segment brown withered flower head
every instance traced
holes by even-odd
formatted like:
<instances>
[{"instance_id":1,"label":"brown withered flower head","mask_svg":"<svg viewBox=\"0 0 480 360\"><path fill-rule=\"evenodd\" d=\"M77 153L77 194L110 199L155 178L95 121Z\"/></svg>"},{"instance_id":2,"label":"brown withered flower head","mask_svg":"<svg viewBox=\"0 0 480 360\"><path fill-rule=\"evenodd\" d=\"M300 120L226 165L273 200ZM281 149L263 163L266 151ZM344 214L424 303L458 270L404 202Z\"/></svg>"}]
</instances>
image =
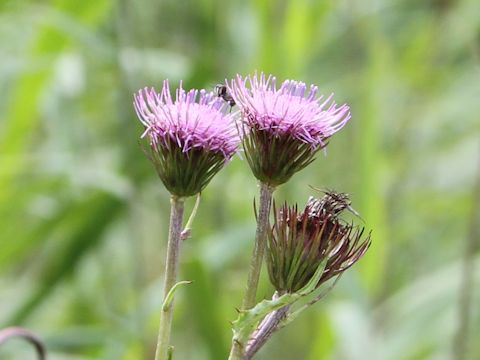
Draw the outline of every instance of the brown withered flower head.
<instances>
[{"instance_id":1,"label":"brown withered flower head","mask_svg":"<svg viewBox=\"0 0 480 360\"><path fill-rule=\"evenodd\" d=\"M365 228L343 220L340 216L346 211L359 215L353 210L348 194L325 191L325 195L320 199L310 198L303 212L299 211L297 205L289 207L286 203L278 210L274 203L274 223L268 232L268 251L267 260L270 279L276 290L282 293L292 293L298 291L307 284L320 266L325 266L317 287L328 280L339 275L349 268L363 256L371 244L370 233L365 234Z\"/></svg>"}]
</instances>

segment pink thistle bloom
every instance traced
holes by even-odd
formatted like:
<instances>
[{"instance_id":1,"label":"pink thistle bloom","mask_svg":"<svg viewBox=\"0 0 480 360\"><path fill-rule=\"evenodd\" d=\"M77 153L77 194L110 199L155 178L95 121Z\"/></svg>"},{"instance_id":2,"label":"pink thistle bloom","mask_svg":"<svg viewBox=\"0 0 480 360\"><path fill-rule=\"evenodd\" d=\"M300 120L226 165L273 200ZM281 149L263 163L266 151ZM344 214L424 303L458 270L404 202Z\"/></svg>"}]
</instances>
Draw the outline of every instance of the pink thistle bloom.
<instances>
[{"instance_id":1,"label":"pink thistle bloom","mask_svg":"<svg viewBox=\"0 0 480 360\"><path fill-rule=\"evenodd\" d=\"M236 151L239 143L239 139L231 116L224 111L225 105L213 92L193 89L186 92L181 86L176 91L176 98L174 102L171 96L168 81L164 80L162 91L158 94L154 88L143 88L135 96L134 106L140 120L146 129L144 135L148 134L152 143L168 144L168 139L174 139L186 154L193 148L199 148L209 151L222 153L226 159L230 159Z\"/></svg>"},{"instance_id":2,"label":"pink thistle bloom","mask_svg":"<svg viewBox=\"0 0 480 360\"><path fill-rule=\"evenodd\" d=\"M176 97L174 101L171 96L168 81L165 79L161 92L157 93L154 88L145 88L138 91L134 96L134 107L138 117L146 129L141 137L149 137L150 150L148 154L164 184L171 193L178 196L190 196L202 191L211 179L231 158L236 153L240 140L234 122L224 102L213 93L194 89L185 92L181 85L176 91Z\"/></svg>"},{"instance_id":3,"label":"pink thistle bloom","mask_svg":"<svg viewBox=\"0 0 480 360\"><path fill-rule=\"evenodd\" d=\"M333 94L328 97L321 96L317 97L318 88L314 84L310 86L308 91L305 83L291 80L285 80L277 90L276 79L271 75L267 77L262 73L243 78L239 75L227 85L228 90L240 110L246 157L256 177L263 182L275 186L287 181L294 173L302 169L314 160L315 153L326 146L329 138L343 127L351 118L348 104L339 106L332 100Z\"/></svg>"}]
</instances>

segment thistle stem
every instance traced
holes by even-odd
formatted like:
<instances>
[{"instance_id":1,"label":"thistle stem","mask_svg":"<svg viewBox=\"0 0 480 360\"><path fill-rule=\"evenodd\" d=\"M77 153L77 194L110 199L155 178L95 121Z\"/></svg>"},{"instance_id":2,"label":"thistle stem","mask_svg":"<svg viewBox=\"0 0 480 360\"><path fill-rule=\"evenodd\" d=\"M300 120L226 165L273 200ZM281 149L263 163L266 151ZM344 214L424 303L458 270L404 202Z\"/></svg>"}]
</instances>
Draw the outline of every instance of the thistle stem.
<instances>
[{"instance_id":1,"label":"thistle stem","mask_svg":"<svg viewBox=\"0 0 480 360\"><path fill-rule=\"evenodd\" d=\"M290 304L272 312L265 317L260 324L249 340L245 350L244 360L250 360L270 338L277 329L280 323L286 316L290 308ZM280 295L277 293L275 293L273 299L278 298Z\"/></svg>"},{"instance_id":2,"label":"thistle stem","mask_svg":"<svg viewBox=\"0 0 480 360\"><path fill-rule=\"evenodd\" d=\"M171 289L176 283L178 268L180 251L182 227L184 208L184 199L173 196L171 198L171 207L169 231L167 250L167 255L165 269L164 296L164 304ZM173 300L166 306L162 306L157 344L155 356L155 360L167 360L170 346L169 345L173 312Z\"/></svg>"},{"instance_id":3,"label":"thistle stem","mask_svg":"<svg viewBox=\"0 0 480 360\"><path fill-rule=\"evenodd\" d=\"M246 290L243 301L242 308L245 309L251 309L256 303L256 296L262 264L266 243L266 234L268 227L270 210L273 192L276 189L264 183L260 183L260 198L259 211L257 221L257 225L254 248L250 266Z\"/></svg>"},{"instance_id":4,"label":"thistle stem","mask_svg":"<svg viewBox=\"0 0 480 360\"><path fill-rule=\"evenodd\" d=\"M246 289L242 305L242 309L246 310L252 308L256 302L256 296L262 264L266 243L266 234L268 227L270 210L273 192L276 189L264 183L260 182L260 201L254 247L249 272ZM232 342L232 347L229 359L232 360L238 360L243 359L245 348L245 344L241 344L234 338Z\"/></svg>"}]
</instances>

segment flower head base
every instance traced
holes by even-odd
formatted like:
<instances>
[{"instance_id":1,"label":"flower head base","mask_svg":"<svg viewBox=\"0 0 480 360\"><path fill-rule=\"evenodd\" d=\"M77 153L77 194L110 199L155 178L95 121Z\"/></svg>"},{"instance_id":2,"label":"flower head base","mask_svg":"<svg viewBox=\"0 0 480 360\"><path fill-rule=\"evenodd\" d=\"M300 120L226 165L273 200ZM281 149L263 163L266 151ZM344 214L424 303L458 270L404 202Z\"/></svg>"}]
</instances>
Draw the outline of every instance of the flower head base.
<instances>
[{"instance_id":1,"label":"flower head base","mask_svg":"<svg viewBox=\"0 0 480 360\"><path fill-rule=\"evenodd\" d=\"M317 287L326 281L340 274L350 267L362 257L370 246L370 234L364 236L364 228L346 222L338 217L345 209L351 209L347 194L340 194L328 191L322 199L310 198L303 212L299 212L297 206L288 207L285 203L278 212L274 205L275 223L268 233L268 251L267 260L270 279L277 291L292 293L304 287L314 275L319 266L325 266Z\"/></svg>"},{"instance_id":2,"label":"flower head base","mask_svg":"<svg viewBox=\"0 0 480 360\"><path fill-rule=\"evenodd\" d=\"M213 93L208 93L204 90L199 91L194 89L187 92L181 86L176 92L176 99L172 100L168 81L164 81L162 90L159 94L152 88L145 88L138 91L135 95L134 107L140 120L145 127L145 131L142 137L147 136L149 140L148 156L155 166L158 174L164 184L171 194L181 197L194 195L202 191L212 178L236 152L240 141L233 120L226 110L225 104Z\"/></svg>"},{"instance_id":3,"label":"flower head base","mask_svg":"<svg viewBox=\"0 0 480 360\"><path fill-rule=\"evenodd\" d=\"M323 96L317 97L317 87L312 85L308 91L305 83L289 80L284 81L278 90L275 77L266 76L262 73L244 78L239 76L228 85L228 90L239 108L242 117L241 126L243 133L243 144L247 160L255 176L261 181L273 186L277 186L289 180L291 176L312 162L317 151L327 146L328 139L345 125L350 118L350 114L348 105L337 106L332 100L332 94L325 100Z\"/></svg>"}]
</instances>

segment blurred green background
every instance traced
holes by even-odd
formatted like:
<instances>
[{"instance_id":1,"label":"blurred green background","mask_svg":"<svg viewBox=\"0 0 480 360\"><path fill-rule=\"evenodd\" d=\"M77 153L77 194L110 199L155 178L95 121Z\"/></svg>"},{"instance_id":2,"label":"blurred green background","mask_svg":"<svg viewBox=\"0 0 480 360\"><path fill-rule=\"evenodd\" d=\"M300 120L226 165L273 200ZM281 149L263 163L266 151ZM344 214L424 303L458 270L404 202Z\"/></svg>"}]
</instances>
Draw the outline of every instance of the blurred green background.
<instances>
[{"instance_id":1,"label":"blurred green background","mask_svg":"<svg viewBox=\"0 0 480 360\"><path fill-rule=\"evenodd\" d=\"M183 78L185 87L210 88L227 78L261 69L282 79L291 78L317 84L323 93L335 92L336 101L351 104L352 121L332 139L327 156L319 155L316 161L276 193L277 202L287 200L303 205L312 191L308 185L352 193L353 204L373 231L373 246L358 265L345 274L332 294L273 337L257 359L360 360L480 359L480 272L478 238L480 197L473 197L480 154L480 4L479 0L341 0L335 1L291 0L225 1L1 0L0 13L0 327L15 324L29 327L44 338L52 359L152 359L158 323L169 208L168 195L139 146L140 125L133 111L132 93L142 86L159 86L166 77L176 84ZM191 239L184 243L180 277L195 282L178 293L173 336L176 359L226 359L231 337L229 321L234 319L243 293L255 226L252 203L259 190L245 162L237 157L206 187ZM0 359L34 359L30 347L14 340L0 348ZM265 273L259 296L272 295Z\"/></svg>"}]
</instances>

